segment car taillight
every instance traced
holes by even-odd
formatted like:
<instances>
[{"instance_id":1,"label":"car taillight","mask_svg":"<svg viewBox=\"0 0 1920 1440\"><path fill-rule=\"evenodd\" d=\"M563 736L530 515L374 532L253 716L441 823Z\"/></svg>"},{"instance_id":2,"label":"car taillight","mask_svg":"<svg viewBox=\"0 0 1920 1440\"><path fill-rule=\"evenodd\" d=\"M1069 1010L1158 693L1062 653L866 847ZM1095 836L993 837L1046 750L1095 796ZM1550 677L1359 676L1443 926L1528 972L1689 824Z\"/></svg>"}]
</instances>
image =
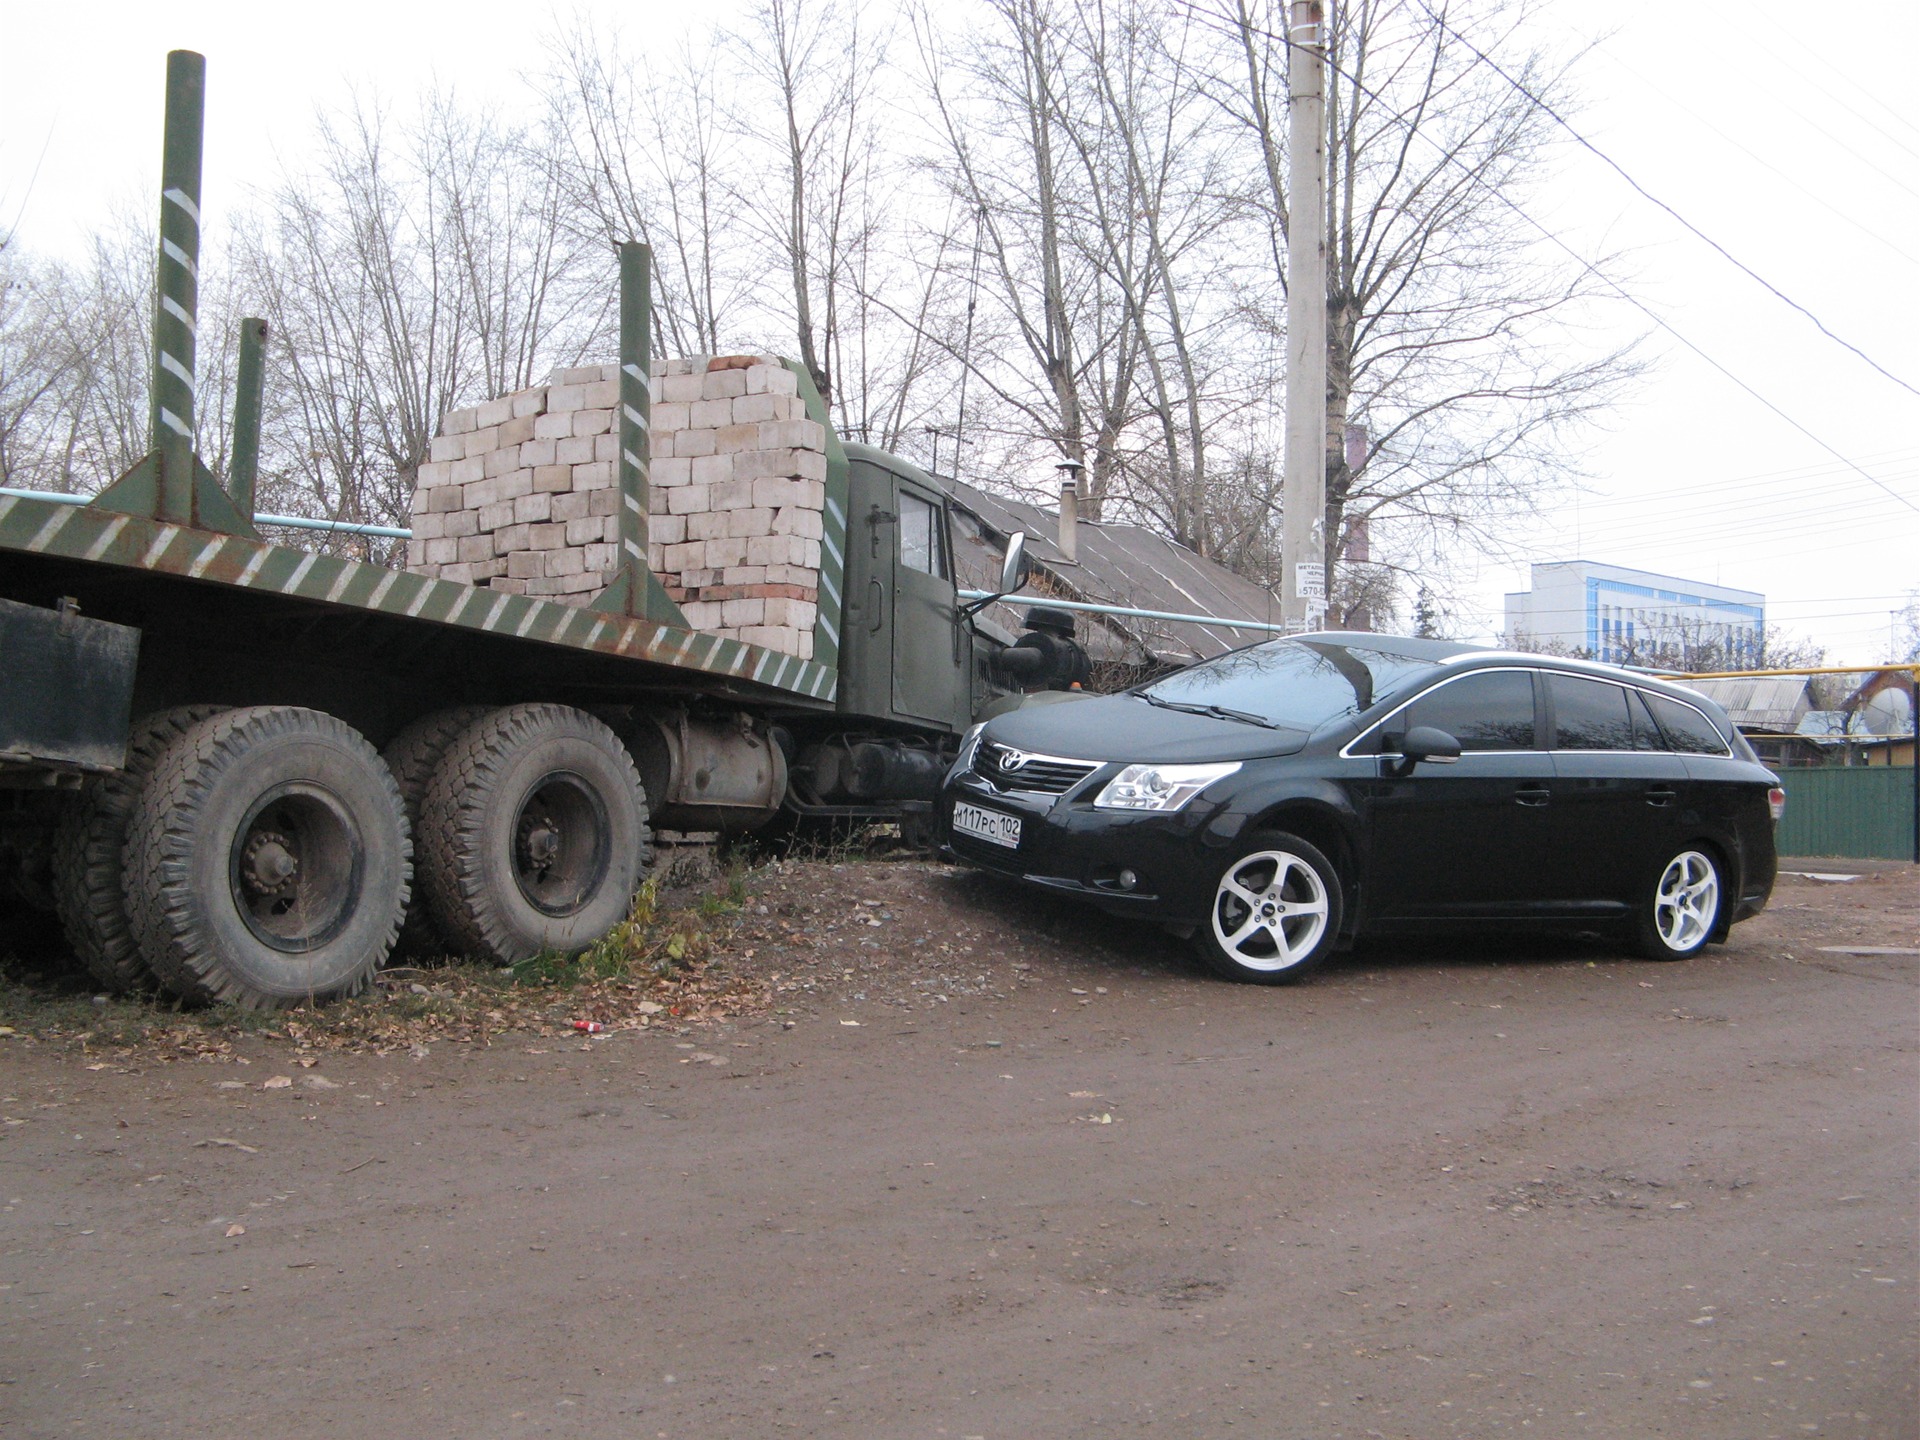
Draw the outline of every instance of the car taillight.
<instances>
[{"instance_id":1,"label":"car taillight","mask_svg":"<svg viewBox=\"0 0 1920 1440\"><path fill-rule=\"evenodd\" d=\"M1768 802L1772 819L1776 824L1783 818L1786 807L1786 793L1782 787L1771 787L1768 793Z\"/></svg>"}]
</instances>

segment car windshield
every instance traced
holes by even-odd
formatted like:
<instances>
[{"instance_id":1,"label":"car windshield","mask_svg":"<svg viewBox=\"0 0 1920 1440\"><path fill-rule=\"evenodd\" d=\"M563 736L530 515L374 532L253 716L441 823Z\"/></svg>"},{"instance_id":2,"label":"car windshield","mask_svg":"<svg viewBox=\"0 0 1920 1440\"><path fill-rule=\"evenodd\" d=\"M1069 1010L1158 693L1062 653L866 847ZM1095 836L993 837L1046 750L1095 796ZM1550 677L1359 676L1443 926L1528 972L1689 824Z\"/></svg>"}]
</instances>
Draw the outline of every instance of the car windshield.
<instances>
[{"instance_id":1,"label":"car windshield","mask_svg":"<svg viewBox=\"0 0 1920 1440\"><path fill-rule=\"evenodd\" d=\"M1303 639L1281 639L1226 654L1179 671L1135 692L1152 702L1281 727L1309 730L1341 716L1359 713L1411 680L1436 668L1435 660L1368 648Z\"/></svg>"}]
</instances>

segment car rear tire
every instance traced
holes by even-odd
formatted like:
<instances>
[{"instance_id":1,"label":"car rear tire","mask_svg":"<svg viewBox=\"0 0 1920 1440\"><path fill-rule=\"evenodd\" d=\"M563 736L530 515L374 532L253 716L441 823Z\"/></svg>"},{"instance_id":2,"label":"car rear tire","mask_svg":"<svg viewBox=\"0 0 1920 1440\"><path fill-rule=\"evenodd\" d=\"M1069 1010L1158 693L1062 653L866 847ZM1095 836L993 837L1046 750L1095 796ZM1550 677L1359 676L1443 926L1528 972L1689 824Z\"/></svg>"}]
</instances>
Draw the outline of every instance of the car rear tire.
<instances>
[{"instance_id":1,"label":"car rear tire","mask_svg":"<svg viewBox=\"0 0 1920 1440\"><path fill-rule=\"evenodd\" d=\"M224 1001L253 1011L349 996L363 989L394 943L409 895L411 846L397 787L378 754L359 733L333 716L293 706L256 706L225 712L197 724L166 749L147 784L128 830L122 878L129 925L149 965L167 989L193 1004Z\"/></svg>"},{"instance_id":2,"label":"car rear tire","mask_svg":"<svg viewBox=\"0 0 1920 1440\"><path fill-rule=\"evenodd\" d=\"M1335 947L1343 913L1343 888L1334 866L1318 848L1298 837L1282 832L1265 832L1251 836L1217 875L1207 919L1194 935L1203 960L1214 973L1234 981L1269 985L1292 983L1320 965Z\"/></svg>"},{"instance_id":3,"label":"car rear tire","mask_svg":"<svg viewBox=\"0 0 1920 1440\"><path fill-rule=\"evenodd\" d=\"M1726 898L1726 885L1719 859L1701 848L1691 847L1674 854L1658 872L1638 915L1638 945L1644 957L1658 961L1681 961L1698 953L1716 935Z\"/></svg>"},{"instance_id":4,"label":"car rear tire","mask_svg":"<svg viewBox=\"0 0 1920 1440\"><path fill-rule=\"evenodd\" d=\"M578 954L624 918L653 857L645 794L634 764L618 737L604 723L579 709L551 704L523 704L499 710L467 728L447 749L421 806L420 879L439 930L463 953L500 965L514 964L547 950Z\"/></svg>"}]
</instances>

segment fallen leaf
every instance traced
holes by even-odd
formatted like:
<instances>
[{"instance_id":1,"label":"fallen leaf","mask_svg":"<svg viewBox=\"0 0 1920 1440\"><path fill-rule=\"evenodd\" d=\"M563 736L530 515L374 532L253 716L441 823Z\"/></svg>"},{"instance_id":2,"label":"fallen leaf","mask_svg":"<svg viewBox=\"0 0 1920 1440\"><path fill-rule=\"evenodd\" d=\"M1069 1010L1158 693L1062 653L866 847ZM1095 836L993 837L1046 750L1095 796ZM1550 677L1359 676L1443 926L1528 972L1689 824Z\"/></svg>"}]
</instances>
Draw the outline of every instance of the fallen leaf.
<instances>
[{"instance_id":1,"label":"fallen leaf","mask_svg":"<svg viewBox=\"0 0 1920 1440\"><path fill-rule=\"evenodd\" d=\"M245 1235L246 1231L244 1226L238 1223L233 1223L228 1226L224 1233L226 1238L232 1238Z\"/></svg>"},{"instance_id":2,"label":"fallen leaf","mask_svg":"<svg viewBox=\"0 0 1920 1440\"><path fill-rule=\"evenodd\" d=\"M195 1148L204 1148L213 1147L237 1149L250 1154L259 1153L257 1148L229 1138L210 1138L195 1142Z\"/></svg>"},{"instance_id":3,"label":"fallen leaf","mask_svg":"<svg viewBox=\"0 0 1920 1440\"><path fill-rule=\"evenodd\" d=\"M839 1022L841 1026L852 1027L860 1027L863 1022L852 1020L844 1019Z\"/></svg>"},{"instance_id":4,"label":"fallen leaf","mask_svg":"<svg viewBox=\"0 0 1920 1440\"><path fill-rule=\"evenodd\" d=\"M290 1088L293 1082L290 1076L276 1075L263 1082L261 1088L267 1090Z\"/></svg>"}]
</instances>

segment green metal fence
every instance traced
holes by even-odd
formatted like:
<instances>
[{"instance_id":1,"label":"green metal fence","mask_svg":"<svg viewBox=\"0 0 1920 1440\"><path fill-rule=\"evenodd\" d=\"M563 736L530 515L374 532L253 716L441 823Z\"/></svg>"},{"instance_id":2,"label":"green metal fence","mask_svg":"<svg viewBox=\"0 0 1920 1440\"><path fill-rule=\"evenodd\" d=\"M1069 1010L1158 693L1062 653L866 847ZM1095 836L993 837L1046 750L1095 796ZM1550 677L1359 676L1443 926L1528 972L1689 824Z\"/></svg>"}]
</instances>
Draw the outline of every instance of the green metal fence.
<instances>
[{"instance_id":1,"label":"green metal fence","mask_svg":"<svg viewBox=\"0 0 1920 1440\"><path fill-rule=\"evenodd\" d=\"M1912 766L1785 768L1776 772L1787 795L1786 811L1776 833L1776 848L1781 855L1824 856L1910 860L1915 858L1915 774Z\"/></svg>"}]
</instances>

